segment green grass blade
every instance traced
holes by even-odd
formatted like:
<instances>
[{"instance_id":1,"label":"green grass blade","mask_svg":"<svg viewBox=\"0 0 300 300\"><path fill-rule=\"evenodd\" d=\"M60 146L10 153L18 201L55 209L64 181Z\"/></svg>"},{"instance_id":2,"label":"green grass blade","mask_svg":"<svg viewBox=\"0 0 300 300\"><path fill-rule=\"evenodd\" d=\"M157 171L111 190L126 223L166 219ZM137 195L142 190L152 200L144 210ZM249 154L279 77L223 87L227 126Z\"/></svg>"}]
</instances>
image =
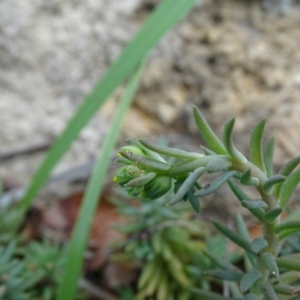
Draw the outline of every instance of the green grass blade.
<instances>
[{"instance_id":1,"label":"green grass blade","mask_svg":"<svg viewBox=\"0 0 300 300\"><path fill-rule=\"evenodd\" d=\"M265 119L260 120L255 126L251 136L250 143L250 153L251 161L261 170L266 173L266 171L263 156L263 148L262 143L263 133L266 121Z\"/></svg>"},{"instance_id":2,"label":"green grass blade","mask_svg":"<svg viewBox=\"0 0 300 300\"><path fill-rule=\"evenodd\" d=\"M84 127L111 93L134 71L138 64L147 53L172 26L188 12L195 4L196 0L164 0L157 8L144 24L141 29L122 52L117 60L108 70L102 79L95 86L91 93L86 97L84 101L68 124L64 131L57 139L49 151L45 159L32 180L23 199L20 203L20 208L26 210L31 204L36 194L46 181L53 168L69 148L71 144L76 138L81 129Z\"/></svg>"},{"instance_id":3,"label":"green grass blade","mask_svg":"<svg viewBox=\"0 0 300 300\"><path fill-rule=\"evenodd\" d=\"M118 137L124 115L127 109L130 105L141 75L142 68L139 68L130 81L122 99L119 104L109 132L104 142L101 152L100 152L94 169L88 184L78 216L72 234L71 240L68 248L67 259L64 271L60 285L58 289L57 300L71 300L75 299L75 294L77 287L77 281L80 274L84 252L86 245L93 216L98 204L98 200L102 190L110 160L110 157Z\"/></svg>"},{"instance_id":4,"label":"green grass blade","mask_svg":"<svg viewBox=\"0 0 300 300\"><path fill-rule=\"evenodd\" d=\"M194 119L198 129L201 135L205 141L212 151L218 154L227 154L227 152L223 144L222 143L215 134L209 125L206 121L204 117L196 106L194 106L193 109Z\"/></svg>"}]
</instances>

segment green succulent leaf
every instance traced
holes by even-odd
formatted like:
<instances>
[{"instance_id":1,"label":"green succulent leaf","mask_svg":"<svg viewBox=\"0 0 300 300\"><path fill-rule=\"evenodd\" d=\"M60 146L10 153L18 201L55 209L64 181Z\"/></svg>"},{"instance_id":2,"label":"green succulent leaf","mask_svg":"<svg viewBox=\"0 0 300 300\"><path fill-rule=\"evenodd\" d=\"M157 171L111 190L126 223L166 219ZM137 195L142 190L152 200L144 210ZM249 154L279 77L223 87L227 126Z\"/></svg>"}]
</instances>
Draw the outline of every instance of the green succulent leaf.
<instances>
[{"instance_id":1,"label":"green succulent leaf","mask_svg":"<svg viewBox=\"0 0 300 300\"><path fill-rule=\"evenodd\" d=\"M300 161L300 156L296 156L290 160L282 167L278 173L279 175L288 176L290 175L295 168L299 165ZM282 186L283 183L279 183L274 187L274 191L273 191L276 198L278 198L279 197Z\"/></svg>"},{"instance_id":2,"label":"green succulent leaf","mask_svg":"<svg viewBox=\"0 0 300 300\"><path fill-rule=\"evenodd\" d=\"M206 156L212 155L216 155L217 154L213 151L203 146L201 146L201 147L203 151Z\"/></svg>"},{"instance_id":3,"label":"green succulent leaf","mask_svg":"<svg viewBox=\"0 0 300 300\"><path fill-rule=\"evenodd\" d=\"M266 170L267 177L271 177L273 174L273 157L275 144L275 140L274 137L271 137L268 141L265 147L265 149L263 153L263 157L264 163Z\"/></svg>"},{"instance_id":4,"label":"green succulent leaf","mask_svg":"<svg viewBox=\"0 0 300 300\"><path fill-rule=\"evenodd\" d=\"M259 285L260 289L262 292L266 300L278 300L276 293L273 288L272 285L267 282L261 282Z\"/></svg>"},{"instance_id":5,"label":"green succulent leaf","mask_svg":"<svg viewBox=\"0 0 300 300\"><path fill-rule=\"evenodd\" d=\"M149 182L154 178L156 177L156 173L155 172L151 172L149 173L133 179L124 185L124 186L129 187L140 187L145 185Z\"/></svg>"},{"instance_id":6,"label":"green succulent leaf","mask_svg":"<svg viewBox=\"0 0 300 300\"><path fill-rule=\"evenodd\" d=\"M228 300L228 298L216 293L208 291L202 289L198 289L194 288L192 290L194 294L201 298L197 298L197 299L202 300L208 300L206 299L215 300Z\"/></svg>"},{"instance_id":7,"label":"green succulent leaf","mask_svg":"<svg viewBox=\"0 0 300 300\"><path fill-rule=\"evenodd\" d=\"M242 248L248 252L251 253L255 254L251 249L251 243L245 238L237 234L222 224L214 220L212 220L212 222L217 229L221 232L229 239Z\"/></svg>"},{"instance_id":8,"label":"green succulent leaf","mask_svg":"<svg viewBox=\"0 0 300 300\"><path fill-rule=\"evenodd\" d=\"M280 283L283 284L291 284L299 280L300 276L300 272L296 271L287 271L280 275L279 280Z\"/></svg>"},{"instance_id":9,"label":"green succulent leaf","mask_svg":"<svg viewBox=\"0 0 300 300\"><path fill-rule=\"evenodd\" d=\"M148 167L150 169L154 171L167 171L172 167L169 164L151 159L134 153L129 151L121 151L118 153L127 159L131 160L134 163L144 167Z\"/></svg>"},{"instance_id":10,"label":"green succulent leaf","mask_svg":"<svg viewBox=\"0 0 300 300\"><path fill-rule=\"evenodd\" d=\"M272 254L265 252L267 253L263 253L261 257L265 265L268 269L269 270L271 275L276 278L278 279L279 277L279 272L278 265L277 265L275 256L272 255Z\"/></svg>"},{"instance_id":11,"label":"green succulent leaf","mask_svg":"<svg viewBox=\"0 0 300 300\"><path fill-rule=\"evenodd\" d=\"M139 139L138 141L145 147L157 153L158 153L169 156L174 157L181 159L195 159L203 157L204 155L202 154L190 152L185 151L160 145L153 143L144 139Z\"/></svg>"},{"instance_id":12,"label":"green succulent leaf","mask_svg":"<svg viewBox=\"0 0 300 300\"><path fill-rule=\"evenodd\" d=\"M207 173L212 173L222 171L226 171L232 166L232 162L229 159L225 158L221 158L217 157L208 162L206 169Z\"/></svg>"},{"instance_id":13,"label":"green succulent leaf","mask_svg":"<svg viewBox=\"0 0 300 300\"><path fill-rule=\"evenodd\" d=\"M263 249L268 246L268 244L267 240L261 237L259 237L255 239L251 242L251 249L254 253L258 253Z\"/></svg>"},{"instance_id":14,"label":"green succulent leaf","mask_svg":"<svg viewBox=\"0 0 300 300\"><path fill-rule=\"evenodd\" d=\"M239 282L241 279L243 275L241 272L224 270L209 270L204 272L205 275L216 279L220 279L226 281L230 281Z\"/></svg>"},{"instance_id":15,"label":"green succulent leaf","mask_svg":"<svg viewBox=\"0 0 300 300\"><path fill-rule=\"evenodd\" d=\"M252 201L251 197L246 194L231 178L230 180L229 178L228 183L231 189L235 195L241 202L245 200L246 201ZM262 222L264 222L264 218L265 214L264 210L261 208L256 208L252 209L249 209L249 210L256 218Z\"/></svg>"},{"instance_id":16,"label":"green succulent leaf","mask_svg":"<svg viewBox=\"0 0 300 300\"><path fill-rule=\"evenodd\" d=\"M151 151L151 148L150 150L141 143L140 140L135 139L131 138L128 138L126 141L130 142L133 145L141 149L143 153L143 154L140 155L144 155L152 159L163 162L166 162L165 159L156 152ZM137 154L139 154L138 152Z\"/></svg>"},{"instance_id":17,"label":"green succulent leaf","mask_svg":"<svg viewBox=\"0 0 300 300\"><path fill-rule=\"evenodd\" d=\"M242 216L239 212L236 217L236 224L238 232L238 233L250 243L251 243L251 239L250 234L249 232ZM248 252L246 252L246 254L250 262L252 267L254 267L256 264L256 257L252 254Z\"/></svg>"},{"instance_id":18,"label":"green succulent leaf","mask_svg":"<svg viewBox=\"0 0 300 300\"><path fill-rule=\"evenodd\" d=\"M200 212L200 202L198 198L193 194L192 190L189 190L188 193L188 199L190 203L194 210L198 213Z\"/></svg>"},{"instance_id":19,"label":"green succulent leaf","mask_svg":"<svg viewBox=\"0 0 300 300\"><path fill-rule=\"evenodd\" d=\"M267 208L268 207L266 203L262 200L258 199L254 199L252 200L244 200L241 202L243 207L244 207L250 210L251 209L263 208Z\"/></svg>"},{"instance_id":20,"label":"green succulent leaf","mask_svg":"<svg viewBox=\"0 0 300 300\"><path fill-rule=\"evenodd\" d=\"M251 239L250 234L245 223L243 218L241 214L239 212L236 216L236 223L237 229L240 235L250 242L251 242Z\"/></svg>"},{"instance_id":21,"label":"green succulent leaf","mask_svg":"<svg viewBox=\"0 0 300 300\"><path fill-rule=\"evenodd\" d=\"M258 270L254 269L252 269L252 270L243 275L243 276L240 282L240 289L242 293L244 293L250 289L257 281L262 276L260 272Z\"/></svg>"},{"instance_id":22,"label":"green succulent leaf","mask_svg":"<svg viewBox=\"0 0 300 300\"><path fill-rule=\"evenodd\" d=\"M286 238L299 232L299 229L288 229L290 230L285 230L279 233L278 236L278 237L280 241Z\"/></svg>"},{"instance_id":23,"label":"green succulent leaf","mask_svg":"<svg viewBox=\"0 0 300 300\"><path fill-rule=\"evenodd\" d=\"M272 192L275 185L281 182L285 181L286 178L287 177L279 174L277 175L272 176L266 180L262 188L265 193L270 195Z\"/></svg>"},{"instance_id":24,"label":"green succulent leaf","mask_svg":"<svg viewBox=\"0 0 300 300\"><path fill-rule=\"evenodd\" d=\"M277 234L283 231L290 230L299 230L300 232L300 221L298 220L290 220L292 221L287 221L276 226L275 229L275 233L277 233Z\"/></svg>"},{"instance_id":25,"label":"green succulent leaf","mask_svg":"<svg viewBox=\"0 0 300 300\"><path fill-rule=\"evenodd\" d=\"M193 111L195 122L200 133L203 138L212 151L218 154L222 154L226 155L228 153L227 152L224 146L215 134L209 125L206 121L204 117L196 106L193 106Z\"/></svg>"},{"instance_id":26,"label":"green succulent leaf","mask_svg":"<svg viewBox=\"0 0 300 300\"><path fill-rule=\"evenodd\" d=\"M243 173L242 174L240 178L240 180L241 184L246 185L250 185L259 186L260 182L258 178L254 177L251 177L251 172L249 168L248 170L247 170Z\"/></svg>"},{"instance_id":27,"label":"green succulent leaf","mask_svg":"<svg viewBox=\"0 0 300 300\"><path fill-rule=\"evenodd\" d=\"M294 286L285 284L275 284L277 285L273 285L274 290L277 294L286 295L298 295L300 294L300 290L299 287Z\"/></svg>"},{"instance_id":28,"label":"green succulent leaf","mask_svg":"<svg viewBox=\"0 0 300 300\"><path fill-rule=\"evenodd\" d=\"M173 199L168 205L172 205L183 199L184 196L188 193L191 188L193 188L195 182L205 173L206 169L205 167L200 167L190 174L180 187L176 193Z\"/></svg>"},{"instance_id":29,"label":"green succulent leaf","mask_svg":"<svg viewBox=\"0 0 300 300\"><path fill-rule=\"evenodd\" d=\"M242 275L242 271L240 271L235 265L231 264L228 260L222 259L219 257L215 255L209 251L204 249L202 250L205 255L217 266L225 270L231 271L234 272L240 272Z\"/></svg>"},{"instance_id":30,"label":"green succulent leaf","mask_svg":"<svg viewBox=\"0 0 300 300\"><path fill-rule=\"evenodd\" d=\"M266 170L263 157L263 148L262 143L263 133L265 125L266 120L262 118L262 120L258 122L255 126L251 136L250 143L250 155L252 163L265 173L266 173Z\"/></svg>"},{"instance_id":31,"label":"green succulent leaf","mask_svg":"<svg viewBox=\"0 0 300 300\"><path fill-rule=\"evenodd\" d=\"M281 268L293 271L300 271L300 260L292 257L286 256L282 256L284 257L278 257L276 258L276 262L279 268Z\"/></svg>"},{"instance_id":32,"label":"green succulent leaf","mask_svg":"<svg viewBox=\"0 0 300 300\"><path fill-rule=\"evenodd\" d=\"M280 214L282 213L282 209L280 208L276 208L274 209L273 209L269 211L265 214L265 220L269 223L273 223Z\"/></svg>"},{"instance_id":33,"label":"green succulent leaf","mask_svg":"<svg viewBox=\"0 0 300 300\"><path fill-rule=\"evenodd\" d=\"M209 186L200 190L195 193L195 196L202 197L206 196L214 192L215 191L222 185L226 182L233 176L239 172L232 170L234 171L226 171L224 172L209 184Z\"/></svg>"},{"instance_id":34,"label":"green succulent leaf","mask_svg":"<svg viewBox=\"0 0 300 300\"><path fill-rule=\"evenodd\" d=\"M284 183L283 183L280 191L279 200L280 207L283 208L286 206L292 194L296 188L299 183L300 179L300 169L297 170L288 176Z\"/></svg>"},{"instance_id":35,"label":"green succulent leaf","mask_svg":"<svg viewBox=\"0 0 300 300\"><path fill-rule=\"evenodd\" d=\"M226 123L224 127L223 138L223 143L227 151L232 158L238 162L244 164L247 162L247 158L238 150L236 148L234 145L232 137L232 133L235 121L235 119L233 118Z\"/></svg>"}]
</instances>

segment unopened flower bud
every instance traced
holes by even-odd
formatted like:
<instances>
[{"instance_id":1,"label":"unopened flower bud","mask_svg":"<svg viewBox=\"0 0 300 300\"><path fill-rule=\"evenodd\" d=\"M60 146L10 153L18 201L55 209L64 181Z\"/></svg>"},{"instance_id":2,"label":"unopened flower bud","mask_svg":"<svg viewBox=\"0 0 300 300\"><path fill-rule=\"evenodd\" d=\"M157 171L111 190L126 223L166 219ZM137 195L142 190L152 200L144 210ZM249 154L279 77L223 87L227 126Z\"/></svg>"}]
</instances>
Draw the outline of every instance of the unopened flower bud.
<instances>
[{"instance_id":1,"label":"unopened flower bud","mask_svg":"<svg viewBox=\"0 0 300 300\"><path fill-rule=\"evenodd\" d=\"M161 176L157 176L144 186L144 190L142 193L142 197L147 198L153 200L157 199L165 194L171 189L172 185L172 178L168 176L164 175L159 175Z\"/></svg>"}]
</instances>

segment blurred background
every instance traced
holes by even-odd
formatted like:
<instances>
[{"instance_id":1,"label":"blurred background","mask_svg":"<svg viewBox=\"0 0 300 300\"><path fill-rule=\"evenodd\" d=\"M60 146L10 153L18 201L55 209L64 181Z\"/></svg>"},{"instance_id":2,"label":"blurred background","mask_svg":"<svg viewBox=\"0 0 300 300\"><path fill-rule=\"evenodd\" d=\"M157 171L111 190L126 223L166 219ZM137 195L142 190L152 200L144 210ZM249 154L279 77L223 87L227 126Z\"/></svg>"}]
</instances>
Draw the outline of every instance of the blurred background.
<instances>
[{"instance_id":1,"label":"blurred background","mask_svg":"<svg viewBox=\"0 0 300 300\"><path fill-rule=\"evenodd\" d=\"M300 146L299 132L300 124L300 103L298 99L300 88L300 54L299 50L300 2L296 0L238 0L206 0L199 2L189 15L164 37L156 48L151 52L138 94L124 124L119 145L124 145L126 137L149 137L168 136L169 144L196 151L202 143L192 119L192 104L198 106L217 133L221 134L223 123L233 116L237 117L235 129L235 144L246 153L251 129L260 118L267 117L266 137L276 136L275 160L279 166L298 153ZM1 0L0 5L0 88L1 92L0 111L0 176L8 186L18 186L28 183L50 144L61 131L79 104L159 2L155 0L136 0L38 1L11 1ZM120 93L116 92L112 98L83 131L66 156L56 169L55 174L71 171L80 178L88 174L115 109L115 101ZM55 193L63 191L55 189Z\"/></svg>"}]
</instances>

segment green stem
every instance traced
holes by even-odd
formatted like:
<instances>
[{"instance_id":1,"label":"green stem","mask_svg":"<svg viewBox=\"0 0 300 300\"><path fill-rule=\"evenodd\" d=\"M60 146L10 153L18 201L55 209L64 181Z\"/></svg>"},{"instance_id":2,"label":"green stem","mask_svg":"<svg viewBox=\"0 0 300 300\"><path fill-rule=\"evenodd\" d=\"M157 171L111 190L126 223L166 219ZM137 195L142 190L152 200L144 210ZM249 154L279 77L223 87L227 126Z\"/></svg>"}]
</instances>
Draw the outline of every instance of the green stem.
<instances>
[{"instance_id":1,"label":"green stem","mask_svg":"<svg viewBox=\"0 0 300 300\"><path fill-rule=\"evenodd\" d=\"M275 227L279 222L279 217L272 223L268 223L267 221L263 222L263 236L268 242L268 246L262 250L258 258L258 262L257 267L259 271L260 271L262 275L264 280L268 280L269 272L261 259L261 255L266 252L270 253L276 256L279 250L279 241L277 236L275 233ZM258 187L256 187L262 199L268 206L267 211L272 210L279 207L279 205L273 195L268 195L264 193L262 187L267 179L266 174L250 162L248 161L246 164L234 163L231 168L238 171L243 172L250 169L251 175L259 179L260 183Z\"/></svg>"}]
</instances>

